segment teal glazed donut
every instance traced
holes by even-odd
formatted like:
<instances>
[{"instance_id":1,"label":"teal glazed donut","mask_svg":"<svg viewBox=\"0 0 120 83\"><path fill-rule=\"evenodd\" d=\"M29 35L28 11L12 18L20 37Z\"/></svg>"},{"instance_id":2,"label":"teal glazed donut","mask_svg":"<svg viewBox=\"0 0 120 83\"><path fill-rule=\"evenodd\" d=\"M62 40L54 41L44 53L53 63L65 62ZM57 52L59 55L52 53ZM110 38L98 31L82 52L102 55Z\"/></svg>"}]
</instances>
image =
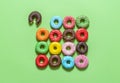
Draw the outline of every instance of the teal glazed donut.
<instances>
[{"instance_id":1,"label":"teal glazed donut","mask_svg":"<svg viewBox=\"0 0 120 83\"><path fill-rule=\"evenodd\" d=\"M89 20L87 16L78 16L76 19L76 24L78 28L87 28L89 25Z\"/></svg>"},{"instance_id":2,"label":"teal glazed donut","mask_svg":"<svg viewBox=\"0 0 120 83\"><path fill-rule=\"evenodd\" d=\"M50 26L54 29L60 29L62 25L62 18L59 16L55 16L51 18L50 22ZM58 23L55 23L56 22Z\"/></svg>"},{"instance_id":3,"label":"teal glazed donut","mask_svg":"<svg viewBox=\"0 0 120 83\"><path fill-rule=\"evenodd\" d=\"M69 56L65 56L62 60L62 66L66 69L72 69L74 66L74 61L73 57Z\"/></svg>"},{"instance_id":4,"label":"teal glazed donut","mask_svg":"<svg viewBox=\"0 0 120 83\"><path fill-rule=\"evenodd\" d=\"M36 48L35 49L38 54L46 54L48 50L48 44L46 42L40 41L42 42L38 42L36 45Z\"/></svg>"}]
</instances>

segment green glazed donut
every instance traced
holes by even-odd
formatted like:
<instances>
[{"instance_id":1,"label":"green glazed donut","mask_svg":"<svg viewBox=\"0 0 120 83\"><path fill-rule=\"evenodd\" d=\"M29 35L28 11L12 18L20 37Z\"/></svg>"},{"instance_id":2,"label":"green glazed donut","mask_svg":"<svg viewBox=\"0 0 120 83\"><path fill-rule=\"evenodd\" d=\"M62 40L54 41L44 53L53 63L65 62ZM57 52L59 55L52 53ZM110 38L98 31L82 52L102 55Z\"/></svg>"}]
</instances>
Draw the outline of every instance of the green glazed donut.
<instances>
[{"instance_id":1,"label":"green glazed donut","mask_svg":"<svg viewBox=\"0 0 120 83\"><path fill-rule=\"evenodd\" d=\"M35 49L38 54L46 54L48 50L48 44L46 42L40 41L42 42L38 42L36 45L36 48Z\"/></svg>"},{"instance_id":2,"label":"green glazed donut","mask_svg":"<svg viewBox=\"0 0 120 83\"><path fill-rule=\"evenodd\" d=\"M87 16L78 16L76 19L76 24L78 28L87 28L89 25L89 20Z\"/></svg>"}]
</instances>

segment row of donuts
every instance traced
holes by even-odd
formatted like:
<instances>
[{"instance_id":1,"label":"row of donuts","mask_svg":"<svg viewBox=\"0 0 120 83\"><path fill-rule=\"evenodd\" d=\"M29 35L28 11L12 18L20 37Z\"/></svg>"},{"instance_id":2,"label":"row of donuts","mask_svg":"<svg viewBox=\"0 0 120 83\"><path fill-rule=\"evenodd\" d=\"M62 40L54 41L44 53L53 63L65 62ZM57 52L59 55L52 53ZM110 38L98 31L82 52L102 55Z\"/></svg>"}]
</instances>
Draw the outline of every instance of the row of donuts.
<instances>
[{"instance_id":1,"label":"row of donuts","mask_svg":"<svg viewBox=\"0 0 120 83\"><path fill-rule=\"evenodd\" d=\"M86 29L82 28L78 29L75 33L75 31L71 29L66 29L63 33L62 35L62 32L59 30L52 30L49 34L49 31L47 29L43 28L39 28L36 33L36 39L39 41L46 41L49 37L50 39L50 41L53 42L59 42L63 37L63 40L68 41L72 41L76 38L79 42L83 42L87 41L88 37L88 33Z\"/></svg>"},{"instance_id":2,"label":"row of donuts","mask_svg":"<svg viewBox=\"0 0 120 83\"><path fill-rule=\"evenodd\" d=\"M49 47L48 44L46 42L42 41L38 42L37 41L36 48L35 49L37 54L47 54L47 53L49 49L50 54L54 55L58 54L57 55L61 53L61 50L63 54L66 55L72 56L75 52L76 51L80 54L86 54L88 50L88 47L86 43L84 42L79 42L76 46L74 43L70 42L66 42L61 46L62 45L58 42L54 42L50 43Z\"/></svg>"},{"instance_id":3,"label":"row of donuts","mask_svg":"<svg viewBox=\"0 0 120 83\"><path fill-rule=\"evenodd\" d=\"M64 17L63 22L62 19L60 16L53 16L50 21L50 24L53 29L60 29L63 23L64 28L67 29L73 29L75 26L75 22L78 28L87 28L89 25L89 21L87 16L78 16L75 21L74 17L70 16L68 16Z\"/></svg>"},{"instance_id":4,"label":"row of donuts","mask_svg":"<svg viewBox=\"0 0 120 83\"><path fill-rule=\"evenodd\" d=\"M61 61L61 57L58 55L54 55L50 56L49 61L48 58L46 55L41 54L37 56L36 59L36 63L37 67L41 68L45 68L48 64L52 67L59 67L61 63L62 65L65 69L72 69L74 66L75 64L77 68L82 69L87 67L88 65L88 60L86 56L84 55L79 55L74 59L73 57L69 56L64 56ZM43 60L43 62L40 61Z\"/></svg>"}]
</instances>

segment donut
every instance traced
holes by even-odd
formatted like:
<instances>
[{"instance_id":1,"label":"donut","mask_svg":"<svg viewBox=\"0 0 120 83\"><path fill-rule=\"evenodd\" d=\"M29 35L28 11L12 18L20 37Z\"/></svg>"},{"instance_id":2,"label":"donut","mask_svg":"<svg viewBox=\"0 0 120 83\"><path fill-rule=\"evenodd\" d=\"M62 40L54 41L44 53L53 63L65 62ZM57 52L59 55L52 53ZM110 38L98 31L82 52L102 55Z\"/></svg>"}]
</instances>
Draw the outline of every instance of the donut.
<instances>
[{"instance_id":1,"label":"donut","mask_svg":"<svg viewBox=\"0 0 120 83\"><path fill-rule=\"evenodd\" d=\"M37 11L34 11L30 13L28 19L28 21L30 25L33 24L34 19L36 19L36 25L39 26L41 22L42 18L41 14Z\"/></svg>"},{"instance_id":2,"label":"donut","mask_svg":"<svg viewBox=\"0 0 120 83\"><path fill-rule=\"evenodd\" d=\"M76 67L81 68L79 69L86 68L88 65L88 60L86 56L84 55L79 55L75 58L75 62L74 60Z\"/></svg>"},{"instance_id":3,"label":"donut","mask_svg":"<svg viewBox=\"0 0 120 83\"><path fill-rule=\"evenodd\" d=\"M62 66L66 69L72 69L74 66L74 61L73 57L69 56L64 56L62 60Z\"/></svg>"},{"instance_id":4,"label":"donut","mask_svg":"<svg viewBox=\"0 0 120 83\"><path fill-rule=\"evenodd\" d=\"M56 55L61 53L61 44L58 42L52 42L51 44L50 42L49 48L49 52L52 54Z\"/></svg>"},{"instance_id":5,"label":"donut","mask_svg":"<svg viewBox=\"0 0 120 83\"><path fill-rule=\"evenodd\" d=\"M84 42L79 42L76 47L76 49L80 54L84 54L87 53L88 49L88 47L86 43Z\"/></svg>"},{"instance_id":6,"label":"donut","mask_svg":"<svg viewBox=\"0 0 120 83\"><path fill-rule=\"evenodd\" d=\"M49 65L52 67L56 67L60 66L61 62L61 59L59 55L52 55L51 57L50 55L49 61Z\"/></svg>"},{"instance_id":7,"label":"donut","mask_svg":"<svg viewBox=\"0 0 120 83\"><path fill-rule=\"evenodd\" d=\"M76 34L76 38L79 42L83 42L87 41L88 37L88 33L86 29L82 28L81 28L77 30L75 36Z\"/></svg>"},{"instance_id":8,"label":"donut","mask_svg":"<svg viewBox=\"0 0 120 83\"><path fill-rule=\"evenodd\" d=\"M49 35L49 31L48 30L44 28L41 28L37 30L36 35L36 39L39 41L44 41L48 39Z\"/></svg>"},{"instance_id":9,"label":"donut","mask_svg":"<svg viewBox=\"0 0 120 83\"><path fill-rule=\"evenodd\" d=\"M89 20L87 16L78 16L76 19L76 24L78 28L88 28L89 24Z\"/></svg>"},{"instance_id":10,"label":"donut","mask_svg":"<svg viewBox=\"0 0 120 83\"><path fill-rule=\"evenodd\" d=\"M62 18L59 16L53 16L50 21L50 26L54 29L60 29L62 25Z\"/></svg>"},{"instance_id":11,"label":"donut","mask_svg":"<svg viewBox=\"0 0 120 83\"><path fill-rule=\"evenodd\" d=\"M73 41L75 38L75 34L74 30L70 29L66 29L63 33L63 37L64 41Z\"/></svg>"},{"instance_id":12,"label":"donut","mask_svg":"<svg viewBox=\"0 0 120 83\"><path fill-rule=\"evenodd\" d=\"M37 56L35 62L36 60L36 66L40 68L43 68L47 66L48 64L48 57L47 59L46 55L43 55L41 54Z\"/></svg>"},{"instance_id":13,"label":"donut","mask_svg":"<svg viewBox=\"0 0 120 83\"><path fill-rule=\"evenodd\" d=\"M42 41L41 42L37 42L35 50L36 50L37 54L46 54L48 51L48 44L46 42Z\"/></svg>"},{"instance_id":14,"label":"donut","mask_svg":"<svg viewBox=\"0 0 120 83\"><path fill-rule=\"evenodd\" d=\"M59 30L52 30L50 33L49 37L52 43L53 42L59 42L61 40L62 36L62 32Z\"/></svg>"},{"instance_id":15,"label":"donut","mask_svg":"<svg viewBox=\"0 0 120 83\"><path fill-rule=\"evenodd\" d=\"M73 55L74 51L75 53L76 48L75 44L71 42L65 42L62 46L62 51L64 55Z\"/></svg>"},{"instance_id":16,"label":"donut","mask_svg":"<svg viewBox=\"0 0 120 83\"><path fill-rule=\"evenodd\" d=\"M63 24L64 28L69 29L73 29L75 25L75 19L71 16L66 16L63 21Z\"/></svg>"}]
</instances>

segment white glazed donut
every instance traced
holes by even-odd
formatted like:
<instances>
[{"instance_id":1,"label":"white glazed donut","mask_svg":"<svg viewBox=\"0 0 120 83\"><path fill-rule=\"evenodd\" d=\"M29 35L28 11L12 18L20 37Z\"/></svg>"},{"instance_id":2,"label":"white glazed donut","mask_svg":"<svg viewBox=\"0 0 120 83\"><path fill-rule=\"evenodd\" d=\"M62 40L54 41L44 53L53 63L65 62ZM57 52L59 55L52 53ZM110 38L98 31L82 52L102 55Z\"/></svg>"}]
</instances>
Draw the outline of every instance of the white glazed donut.
<instances>
[{"instance_id":1,"label":"white glazed donut","mask_svg":"<svg viewBox=\"0 0 120 83\"><path fill-rule=\"evenodd\" d=\"M74 43L70 42L65 42L62 46L62 51L64 55L72 55L75 51L76 47Z\"/></svg>"}]
</instances>

